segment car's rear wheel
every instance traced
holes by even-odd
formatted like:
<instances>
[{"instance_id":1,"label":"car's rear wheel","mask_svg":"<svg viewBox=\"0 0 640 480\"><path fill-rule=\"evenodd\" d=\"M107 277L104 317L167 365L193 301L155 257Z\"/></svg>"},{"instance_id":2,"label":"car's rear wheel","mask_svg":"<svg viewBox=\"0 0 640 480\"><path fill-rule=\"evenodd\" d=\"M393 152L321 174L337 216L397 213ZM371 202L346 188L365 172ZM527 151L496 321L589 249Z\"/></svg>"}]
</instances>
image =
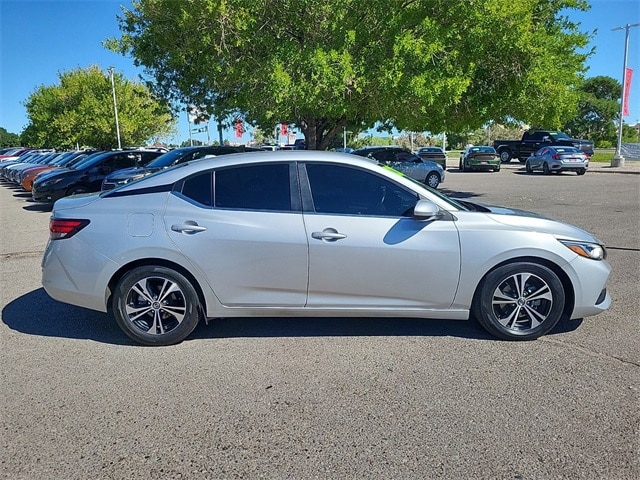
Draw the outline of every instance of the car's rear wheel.
<instances>
[{"instance_id":1,"label":"car's rear wheel","mask_svg":"<svg viewBox=\"0 0 640 480\"><path fill-rule=\"evenodd\" d=\"M545 162L542 169L543 170L543 174L548 175L552 172L551 171L547 163Z\"/></svg>"},{"instance_id":2,"label":"car's rear wheel","mask_svg":"<svg viewBox=\"0 0 640 480\"><path fill-rule=\"evenodd\" d=\"M562 282L552 270L542 265L528 262L517 262L499 267L487 274L479 286L473 301L472 310L473 314L478 321L488 332L501 339L510 340L533 340L553 329L561 318L564 310L565 294Z\"/></svg>"},{"instance_id":3,"label":"car's rear wheel","mask_svg":"<svg viewBox=\"0 0 640 480\"><path fill-rule=\"evenodd\" d=\"M184 340L197 326L200 314L200 304L198 296L192 284L181 274L169 268L158 266L142 266L133 269L122 277L113 292L112 307L118 325L128 336L137 342L146 345L171 345Z\"/></svg>"},{"instance_id":4,"label":"car's rear wheel","mask_svg":"<svg viewBox=\"0 0 640 480\"><path fill-rule=\"evenodd\" d=\"M586 169L584 168L582 168L577 170L577 175L584 175L586 173Z\"/></svg>"},{"instance_id":5,"label":"car's rear wheel","mask_svg":"<svg viewBox=\"0 0 640 480\"><path fill-rule=\"evenodd\" d=\"M427 176L425 180L425 184L432 188L437 188L440 183L440 176L435 172L430 172Z\"/></svg>"},{"instance_id":6,"label":"car's rear wheel","mask_svg":"<svg viewBox=\"0 0 640 480\"><path fill-rule=\"evenodd\" d=\"M499 172L501 168L500 165L496 165L498 166L494 166L493 169L494 172Z\"/></svg>"},{"instance_id":7,"label":"car's rear wheel","mask_svg":"<svg viewBox=\"0 0 640 480\"><path fill-rule=\"evenodd\" d=\"M512 157L511 151L507 149L504 149L499 152L500 156L500 159L502 163L508 163L511 161Z\"/></svg>"}]
</instances>

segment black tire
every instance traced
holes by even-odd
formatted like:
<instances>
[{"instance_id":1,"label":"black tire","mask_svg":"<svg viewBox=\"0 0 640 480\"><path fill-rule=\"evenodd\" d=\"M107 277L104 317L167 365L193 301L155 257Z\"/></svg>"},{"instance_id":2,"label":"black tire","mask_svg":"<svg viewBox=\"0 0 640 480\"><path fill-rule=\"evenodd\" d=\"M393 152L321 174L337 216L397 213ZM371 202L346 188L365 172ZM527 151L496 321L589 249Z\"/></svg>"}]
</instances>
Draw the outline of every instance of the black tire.
<instances>
[{"instance_id":1,"label":"black tire","mask_svg":"<svg viewBox=\"0 0 640 480\"><path fill-rule=\"evenodd\" d=\"M116 321L122 330L132 339L141 344L164 346L178 343L185 339L197 326L200 315L200 304L198 296L192 284L181 274L169 268L158 266L141 266L133 269L122 277L114 290L112 297L112 307Z\"/></svg>"},{"instance_id":2,"label":"black tire","mask_svg":"<svg viewBox=\"0 0 640 480\"><path fill-rule=\"evenodd\" d=\"M511 162L512 156L512 152L508 149L503 149L499 151L500 157L500 159L502 163L507 163Z\"/></svg>"},{"instance_id":3,"label":"black tire","mask_svg":"<svg viewBox=\"0 0 640 480\"><path fill-rule=\"evenodd\" d=\"M435 189L439 186L440 182L440 177L438 173L434 172L430 172L425 179L425 184L430 187Z\"/></svg>"},{"instance_id":4,"label":"black tire","mask_svg":"<svg viewBox=\"0 0 640 480\"><path fill-rule=\"evenodd\" d=\"M543 265L527 262L519 262L501 266L488 273L477 288L472 307L472 314L488 332L503 340L533 340L547 333L555 327L562 317L565 305L565 293L561 281L553 271Z\"/></svg>"},{"instance_id":5,"label":"black tire","mask_svg":"<svg viewBox=\"0 0 640 480\"><path fill-rule=\"evenodd\" d=\"M582 168L577 170L577 175L584 175L586 173L586 169L584 168Z\"/></svg>"},{"instance_id":6,"label":"black tire","mask_svg":"<svg viewBox=\"0 0 640 480\"><path fill-rule=\"evenodd\" d=\"M545 163L547 162L543 163L543 168L542 166L543 174L545 175L549 175L551 172L547 163Z\"/></svg>"},{"instance_id":7,"label":"black tire","mask_svg":"<svg viewBox=\"0 0 640 480\"><path fill-rule=\"evenodd\" d=\"M527 161L525 164L525 169L527 173L533 173L533 170L531 166L530 162Z\"/></svg>"},{"instance_id":8,"label":"black tire","mask_svg":"<svg viewBox=\"0 0 640 480\"><path fill-rule=\"evenodd\" d=\"M493 167L493 171L495 172L499 172L501 168L500 165L496 165L498 166Z\"/></svg>"}]
</instances>

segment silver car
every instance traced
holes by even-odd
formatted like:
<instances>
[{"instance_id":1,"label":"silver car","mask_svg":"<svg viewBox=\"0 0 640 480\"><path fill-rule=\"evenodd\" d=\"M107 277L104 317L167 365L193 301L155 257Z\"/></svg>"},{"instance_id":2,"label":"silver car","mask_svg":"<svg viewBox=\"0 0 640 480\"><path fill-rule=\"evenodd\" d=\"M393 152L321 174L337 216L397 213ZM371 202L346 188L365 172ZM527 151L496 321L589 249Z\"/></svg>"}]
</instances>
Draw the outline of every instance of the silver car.
<instances>
[{"instance_id":1,"label":"silver car","mask_svg":"<svg viewBox=\"0 0 640 480\"><path fill-rule=\"evenodd\" d=\"M611 300L605 286L610 273L603 244L580 228L522 211L455 201L398 172L365 158L345 154L311 151L286 151L271 153L234 154L176 166L111 191L63 198L55 203L50 224L50 237L42 263L44 289L56 300L103 312L112 311L118 324L129 337L147 346L179 343L191 333L201 319L254 316L413 317L464 320L474 316L492 335L509 340L531 340L550 331L561 318L583 318L607 310Z\"/></svg>"},{"instance_id":2,"label":"silver car","mask_svg":"<svg viewBox=\"0 0 640 480\"><path fill-rule=\"evenodd\" d=\"M356 155L372 159L382 164L401 172L406 175L427 185L432 188L437 188L444 180L445 176L445 172L442 166L434 161L424 159L404 148L392 146L372 146L360 148L351 153Z\"/></svg>"},{"instance_id":3,"label":"silver car","mask_svg":"<svg viewBox=\"0 0 640 480\"><path fill-rule=\"evenodd\" d=\"M527 159L525 163L525 168L528 173L536 171L541 171L546 174L556 173L566 171L576 172L579 175L584 175L588 169L589 163L589 158L583 151L578 148L566 146L546 146L541 148Z\"/></svg>"}]
</instances>

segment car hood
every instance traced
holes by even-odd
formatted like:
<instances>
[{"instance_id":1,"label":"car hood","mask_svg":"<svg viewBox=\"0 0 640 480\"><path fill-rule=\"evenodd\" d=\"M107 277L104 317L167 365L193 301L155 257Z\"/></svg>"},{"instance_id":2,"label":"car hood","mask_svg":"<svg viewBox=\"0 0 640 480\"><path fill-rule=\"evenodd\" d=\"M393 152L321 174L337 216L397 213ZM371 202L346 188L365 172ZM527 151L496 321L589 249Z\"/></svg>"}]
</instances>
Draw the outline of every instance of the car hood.
<instances>
[{"instance_id":1,"label":"car hood","mask_svg":"<svg viewBox=\"0 0 640 480\"><path fill-rule=\"evenodd\" d=\"M602 244L599 240L589 233L573 225L549 218L535 212L492 205L477 204L489 211L484 213L492 219L492 220L501 224L519 228L525 230L546 233L553 235L557 238L572 240L578 240Z\"/></svg>"},{"instance_id":2,"label":"car hood","mask_svg":"<svg viewBox=\"0 0 640 480\"><path fill-rule=\"evenodd\" d=\"M46 172L42 175L38 177L38 181L40 182L54 177L67 174L67 173L72 171L71 169L65 168L56 168L49 172Z\"/></svg>"}]
</instances>

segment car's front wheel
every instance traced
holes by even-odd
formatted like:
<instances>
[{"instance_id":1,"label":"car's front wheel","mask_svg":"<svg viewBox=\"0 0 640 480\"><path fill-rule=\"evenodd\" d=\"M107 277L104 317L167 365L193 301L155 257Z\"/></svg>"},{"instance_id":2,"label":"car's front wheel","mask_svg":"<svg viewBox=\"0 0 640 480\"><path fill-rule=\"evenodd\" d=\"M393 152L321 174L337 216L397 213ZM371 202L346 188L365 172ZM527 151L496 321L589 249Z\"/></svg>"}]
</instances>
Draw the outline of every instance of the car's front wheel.
<instances>
[{"instance_id":1,"label":"car's front wheel","mask_svg":"<svg viewBox=\"0 0 640 480\"><path fill-rule=\"evenodd\" d=\"M169 345L181 342L194 330L198 323L200 314L200 304L198 296L192 284L180 272L161 266L142 266L133 269L122 277L114 290L112 297L112 307L116 321L122 330L131 338L137 342L146 345Z\"/></svg>"},{"instance_id":2,"label":"car's front wheel","mask_svg":"<svg viewBox=\"0 0 640 480\"><path fill-rule=\"evenodd\" d=\"M440 176L435 172L430 172L427 176L425 180L425 184L430 187L435 189L439 186L440 182Z\"/></svg>"},{"instance_id":3,"label":"car's front wheel","mask_svg":"<svg viewBox=\"0 0 640 480\"><path fill-rule=\"evenodd\" d=\"M528 160L525 164L525 169L527 173L532 173L533 171L533 170L529 161Z\"/></svg>"},{"instance_id":4,"label":"car's front wheel","mask_svg":"<svg viewBox=\"0 0 640 480\"><path fill-rule=\"evenodd\" d=\"M480 324L490 333L499 338L507 340L533 340L547 333L554 328L561 318L564 310L565 294L562 282L552 270L542 265L528 262L517 262L499 267L487 274L480 284L473 301L472 310L473 314Z\"/></svg>"}]
</instances>

